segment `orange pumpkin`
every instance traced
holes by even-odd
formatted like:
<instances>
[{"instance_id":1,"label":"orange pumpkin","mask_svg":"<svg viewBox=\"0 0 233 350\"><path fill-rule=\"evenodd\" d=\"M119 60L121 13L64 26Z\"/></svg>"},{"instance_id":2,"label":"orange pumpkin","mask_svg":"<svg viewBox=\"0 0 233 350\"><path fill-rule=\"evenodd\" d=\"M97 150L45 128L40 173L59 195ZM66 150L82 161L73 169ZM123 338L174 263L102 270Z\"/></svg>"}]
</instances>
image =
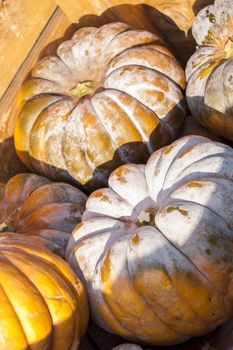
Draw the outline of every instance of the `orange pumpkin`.
<instances>
[{"instance_id":1,"label":"orange pumpkin","mask_svg":"<svg viewBox=\"0 0 233 350\"><path fill-rule=\"evenodd\" d=\"M10 179L6 184L0 184L0 224L3 230L13 231L24 234L28 237L30 242L30 237L34 236L34 242L42 243L47 245L55 252L64 257L66 243L73 228L80 222L82 214L85 208L86 196L79 190L68 184L62 183L54 183L43 177L32 174L18 174Z\"/></svg>"},{"instance_id":2,"label":"orange pumpkin","mask_svg":"<svg viewBox=\"0 0 233 350\"><path fill-rule=\"evenodd\" d=\"M70 40L62 43L57 50L57 56L43 58L34 67L31 78L23 85L19 98L24 105L17 121L14 134L16 150L22 161L33 171L56 180L75 181L90 190L107 184L107 179L111 171L121 164L132 162L140 163L146 161L152 152L176 138L180 131L185 113L183 90L185 86L184 72L171 53L164 47L159 37L147 31L131 29L128 25L121 23L110 23L99 28L89 27L79 29Z\"/></svg>"},{"instance_id":3,"label":"orange pumpkin","mask_svg":"<svg viewBox=\"0 0 233 350\"><path fill-rule=\"evenodd\" d=\"M186 77L188 81L186 93L188 104L193 115L198 117L199 121L212 132L233 141L233 73L233 4L232 0L215 0L214 5L210 5L201 10L198 14L192 28L193 35L198 45L197 50L188 62L186 70Z\"/></svg>"},{"instance_id":4,"label":"orange pumpkin","mask_svg":"<svg viewBox=\"0 0 233 350\"><path fill-rule=\"evenodd\" d=\"M94 191L88 199L81 223L74 229L67 246L67 260L86 285L92 310L92 318L102 328L137 343L141 342L158 345L170 345L182 342L192 337L208 333L233 316L233 217L232 213L233 201L233 150L228 146L200 136L186 136L153 153L146 165L126 164L113 171L109 179L109 187Z\"/></svg>"},{"instance_id":5,"label":"orange pumpkin","mask_svg":"<svg viewBox=\"0 0 233 350\"><path fill-rule=\"evenodd\" d=\"M86 330L88 319L88 307L85 289L80 281L74 274L66 262L51 252L47 249L40 247L36 247L25 240L23 236L12 233L0 234L0 299L1 303L0 322L0 348L6 350L20 350L24 349L47 350L77 350L80 340Z\"/></svg>"}]
</instances>

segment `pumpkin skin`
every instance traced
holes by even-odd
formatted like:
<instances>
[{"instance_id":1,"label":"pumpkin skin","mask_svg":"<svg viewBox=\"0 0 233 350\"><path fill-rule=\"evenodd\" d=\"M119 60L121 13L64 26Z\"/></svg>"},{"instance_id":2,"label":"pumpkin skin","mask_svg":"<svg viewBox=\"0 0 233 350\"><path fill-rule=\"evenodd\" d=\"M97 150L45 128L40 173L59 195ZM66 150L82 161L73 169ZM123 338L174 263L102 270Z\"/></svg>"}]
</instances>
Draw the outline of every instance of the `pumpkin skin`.
<instances>
[{"instance_id":1,"label":"pumpkin skin","mask_svg":"<svg viewBox=\"0 0 233 350\"><path fill-rule=\"evenodd\" d=\"M233 77L232 73L233 67L233 4L231 0L215 0L214 5L210 5L201 10L198 14L193 25L192 30L193 35L198 45L197 50L189 60L186 69L187 88L186 92L188 104L193 115L197 117L202 124L204 126L214 133L228 139L233 140Z\"/></svg>"},{"instance_id":2,"label":"pumpkin skin","mask_svg":"<svg viewBox=\"0 0 233 350\"><path fill-rule=\"evenodd\" d=\"M227 141L219 136L218 136L207 129L200 124L195 117L194 117L190 115L185 118L184 127L182 133L181 132L181 137L191 135L195 135L202 136L208 138L213 141L221 142L225 142Z\"/></svg>"},{"instance_id":3,"label":"pumpkin skin","mask_svg":"<svg viewBox=\"0 0 233 350\"><path fill-rule=\"evenodd\" d=\"M83 336L87 327L88 319L88 304L85 290L82 284L65 261L45 248L37 247L26 241L24 236L13 233L0 234L0 279L1 283L0 294L1 305L0 322L0 348L6 350L19 350L23 349L48 350L77 350L81 337Z\"/></svg>"},{"instance_id":4,"label":"pumpkin skin","mask_svg":"<svg viewBox=\"0 0 233 350\"><path fill-rule=\"evenodd\" d=\"M79 29L70 40L62 43L57 50L57 56L44 58L38 62L32 71L31 79L24 83L18 101L24 104L16 124L14 135L15 145L18 155L28 168L51 179L77 183L89 191L107 185L107 179L112 170L122 164L132 162L140 163L145 162L153 151L170 142L177 137L181 129L185 113L183 90L186 84L183 70L169 51L163 46L160 38L147 31L131 29L128 25L121 23L110 23L99 28L89 27Z\"/></svg>"},{"instance_id":5,"label":"pumpkin skin","mask_svg":"<svg viewBox=\"0 0 233 350\"><path fill-rule=\"evenodd\" d=\"M66 244L70 234L75 226L81 221L81 216L85 209L86 195L76 188L68 184L62 183L53 183L46 178L33 174L29 174L25 173L16 175L9 180L6 184L0 184L0 226L2 223L2 228L24 234L28 237L28 241L34 237L33 241L46 245L55 252L64 258L65 252Z\"/></svg>"},{"instance_id":6,"label":"pumpkin skin","mask_svg":"<svg viewBox=\"0 0 233 350\"><path fill-rule=\"evenodd\" d=\"M115 170L109 178L109 187L93 192L88 199L82 221L74 230L67 244L67 260L86 285L92 310L92 319L102 328L137 343L141 342L158 345L170 345L182 342L193 336L198 336L209 332L231 317L233 313L232 271L233 215L232 217L233 191L232 183L233 177L233 151L230 147L199 136L186 136L155 152L145 166L132 164L124 165Z\"/></svg>"},{"instance_id":7,"label":"pumpkin skin","mask_svg":"<svg viewBox=\"0 0 233 350\"><path fill-rule=\"evenodd\" d=\"M139 346L134 344L129 344L129 343L127 344L123 344L113 348L112 350L141 350L143 349Z\"/></svg>"}]
</instances>

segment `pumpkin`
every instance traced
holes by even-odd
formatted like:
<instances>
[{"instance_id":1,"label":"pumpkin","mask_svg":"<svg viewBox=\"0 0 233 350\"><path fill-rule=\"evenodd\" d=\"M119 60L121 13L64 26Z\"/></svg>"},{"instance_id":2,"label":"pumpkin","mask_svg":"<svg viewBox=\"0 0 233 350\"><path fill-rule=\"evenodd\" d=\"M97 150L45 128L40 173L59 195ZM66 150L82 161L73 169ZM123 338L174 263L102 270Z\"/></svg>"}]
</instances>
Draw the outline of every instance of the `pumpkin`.
<instances>
[{"instance_id":1,"label":"pumpkin","mask_svg":"<svg viewBox=\"0 0 233 350\"><path fill-rule=\"evenodd\" d=\"M190 115L185 118L185 119L183 131L182 130L181 136L196 135L202 136L210 139L214 141L222 142L226 142L226 140L218 136L207 129L200 124L196 118Z\"/></svg>"},{"instance_id":2,"label":"pumpkin","mask_svg":"<svg viewBox=\"0 0 233 350\"><path fill-rule=\"evenodd\" d=\"M67 245L67 260L86 285L92 310L93 321L106 330L119 335L134 342L161 345L170 345L183 342L191 337L206 334L233 316L233 262L232 258L233 238L233 218L232 214L233 198L233 150L228 146L200 136L186 136L153 153L146 165L126 164L114 170L109 179L109 187L94 191L88 199L82 221L73 231Z\"/></svg>"},{"instance_id":3,"label":"pumpkin","mask_svg":"<svg viewBox=\"0 0 233 350\"><path fill-rule=\"evenodd\" d=\"M121 164L132 162L140 163L146 161L152 152L176 138L180 131L185 113L183 90L185 86L184 72L173 56L162 44L160 38L148 31L131 29L128 25L121 23L110 23L99 28L87 27L79 29L71 40L63 42L57 50L57 56L44 57L33 67L31 78L23 84L19 98L19 103L24 103L16 123L14 135L15 144L18 155L31 171L44 175L52 179L76 183L90 190L105 186L110 172Z\"/></svg>"},{"instance_id":4,"label":"pumpkin","mask_svg":"<svg viewBox=\"0 0 233 350\"><path fill-rule=\"evenodd\" d=\"M78 279L64 260L52 253L47 249L41 247L37 247L24 240L24 236L12 233L0 234L0 298L1 302L0 325L0 348L6 350L36 349L37 350L76 350L83 335L86 329L88 320L88 307L85 289L79 279Z\"/></svg>"},{"instance_id":5,"label":"pumpkin","mask_svg":"<svg viewBox=\"0 0 233 350\"><path fill-rule=\"evenodd\" d=\"M53 183L46 178L33 174L17 174L6 183L0 184L0 225L2 230L14 231L26 235L29 241L34 237L33 241L46 245L58 254L64 257L66 244L69 236L72 230L81 220L81 216L85 208L86 196L78 189L68 184L62 183Z\"/></svg>"},{"instance_id":6,"label":"pumpkin","mask_svg":"<svg viewBox=\"0 0 233 350\"><path fill-rule=\"evenodd\" d=\"M141 350L143 349L139 346L134 344L129 344L129 343L127 344L123 344L113 348L112 350Z\"/></svg>"},{"instance_id":7,"label":"pumpkin","mask_svg":"<svg viewBox=\"0 0 233 350\"><path fill-rule=\"evenodd\" d=\"M197 117L204 126L214 133L228 139L233 140L233 76L233 4L232 0L215 0L215 3L206 7L199 12L193 25L192 30L193 35L198 45L197 50L189 60L186 69L186 77L188 81L186 94L188 104L193 115Z\"/></svg>"}]
</instances>

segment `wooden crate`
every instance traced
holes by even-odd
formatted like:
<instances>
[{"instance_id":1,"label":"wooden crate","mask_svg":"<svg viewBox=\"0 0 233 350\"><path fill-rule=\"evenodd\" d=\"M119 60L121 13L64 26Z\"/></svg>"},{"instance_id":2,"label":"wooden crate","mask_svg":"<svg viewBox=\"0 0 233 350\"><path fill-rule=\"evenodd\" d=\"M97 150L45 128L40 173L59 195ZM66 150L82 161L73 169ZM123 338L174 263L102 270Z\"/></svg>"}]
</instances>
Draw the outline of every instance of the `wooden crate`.
<instances>
[{"instance_id":1,"label":"wooden crate","mask_svg":"<svg viewBox=\"0 0 233 350\"><path fill-rule=\"evenodd\" d=\"M143 28L160 34L177 58L184 66L190 56L194 52L195 46L191 33L190 28L196 12L206 5L213 2L212 0L170 0L174 7L172 12L167 7L168 0L146 0L142 3L137 0L46 0L39 1L33 0L0 0L0 109L0 159L1 163L0 182L6 180L15 173L26 170L15 154L12 136L19 106L18 107L17 95L21 85L27 77L38 58L55 53L58 46L63 40L70 38L77 29L84 26L96 26L115 21L122 21L138 28ZM108 334L91 323L80 350L109 350L123 342L122 338ZM168 347L172 350L208 350L208 343L212 343L212 337L203 337L175 347ZM182 7L183 12L175 11Z\"/></svg>"}]
</instances>

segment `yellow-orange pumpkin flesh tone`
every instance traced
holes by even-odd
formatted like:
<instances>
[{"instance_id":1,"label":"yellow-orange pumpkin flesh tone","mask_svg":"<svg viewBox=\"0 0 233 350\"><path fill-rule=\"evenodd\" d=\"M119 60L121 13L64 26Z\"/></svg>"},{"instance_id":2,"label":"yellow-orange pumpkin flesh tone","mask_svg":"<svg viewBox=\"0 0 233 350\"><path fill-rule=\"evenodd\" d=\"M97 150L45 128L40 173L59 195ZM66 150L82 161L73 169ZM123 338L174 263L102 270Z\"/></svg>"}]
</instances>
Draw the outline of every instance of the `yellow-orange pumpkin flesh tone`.
<instances>
[{"instance_id":1,"label":"yellow-orange pumpkin flesh tone","mask_svg":"<svg viewBox=\"0 0 233 350\"><path fill-rule=\"evenodd\" d=\"M85 289L80 281L65 262L47 249L40 246L36 247L31 243L25 241L24 236L13 233L0 234L0 302L1 306L0 313L0 348L6 350L20 350L24 349L43 350L77 350L81 339L85 332L88 320L88 307Z\"/></svg>"},{"instance_id":2,"label":"yellow-orange pumpkin flesh tone","mask_svg":"<svg viewBox=\"0 0 233 350\"><path fill-rule=\"evenodd\" d=\"M153 153L146 165L127 164L119 167L110 175L108 188L100 189L92 193L88 199L81 223L74 230L67 244L67 260L86 285L92 310L92 318L101 327L137 343L141 342L158 345L170 345L182 342L193 336L198 336L209 332L233 316L233 262L232 258L233 236L233 217L232 213L233 201L233 150L228 146L200 136L186 136Z\"/></svg>"},{"instance_id":3,"label":"yellow-orange pumpkin flesh tone","mask_svg":"<svg viewBox=\"0 0 233 350\"><path fill-rule=\"evenodd\" d=\"M164 47L160 38L148 31L131 29L128 25L121 23L111 23L98 28L90 27L79 29L70 40L62 43L57 50L57 56L46 57L40 60L33 69L30 80L26 81L21 90L19 101L23 106L16 124L14 136L16 149L19 156L29 169L52 179L78 183L88 190L92 190L107 184L107 179L112 170L121 164L133 162L139 163L145 162L153 151L172 141L180 132L185 114L185 106L183 92L185 85L184 72L171 53Z\"/></svg>"},{"instance_id":4,"label":"yellow-orange pumpkin flesh tone","mask_svg":"<svg viewBox=\"0 0 233 350\"><path fill-rule=\"evenodd\" d=\"M62 183L54 183L46 178L33 174L18 174L13 177L5 184L0 184L0 230L12 231L23 234L28 241L32 240L36 245L36 242L43 244L64 258L66 244L72 230L81 220L81 216L85 209L86 195L76 188L68 184Z\"/></svg>"}]
</instances>

